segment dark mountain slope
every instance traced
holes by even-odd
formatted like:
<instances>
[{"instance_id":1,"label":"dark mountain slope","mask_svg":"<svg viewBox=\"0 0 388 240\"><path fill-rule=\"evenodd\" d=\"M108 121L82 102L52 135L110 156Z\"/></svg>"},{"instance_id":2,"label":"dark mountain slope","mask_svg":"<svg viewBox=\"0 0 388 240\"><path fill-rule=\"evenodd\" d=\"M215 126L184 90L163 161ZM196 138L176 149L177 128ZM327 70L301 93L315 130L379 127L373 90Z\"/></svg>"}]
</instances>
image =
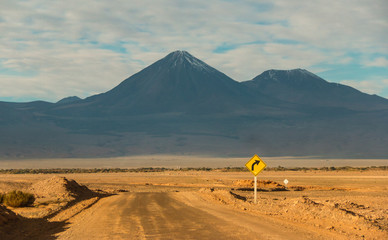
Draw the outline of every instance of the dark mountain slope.
<instances>
[{"instance_id":1,"label":"dark mountain slope","mask_svg":"<svg viewBox=\"0 0 388 240\"><path fill-rule=\"evenodd\" d=\"M336 83L330 83L306 70L300 69L296 69L292 70L267 70L250 81L243 82L244 85L260 93L270 95L284 101L300 104L306 106L315 107L344 108L359 111L364 111L384 109L388 109L388 100L375 95L368 95L348 86Z\"/></svg>"},{"instance_id":2,"label":"dark mountain slope","mask_svg":"<svg viewBox=\"0 0 388 240\"><path fill-rule=\"evenodd\" d=\"M48 102L40 101L33 101L35 102L20 103L0 102L0 123L5 124L11 124L17 122L23 122L27 124L31 122L40 120L40 113L46 111L51 108L54 104Z\"/></svg>"}]
</instances>

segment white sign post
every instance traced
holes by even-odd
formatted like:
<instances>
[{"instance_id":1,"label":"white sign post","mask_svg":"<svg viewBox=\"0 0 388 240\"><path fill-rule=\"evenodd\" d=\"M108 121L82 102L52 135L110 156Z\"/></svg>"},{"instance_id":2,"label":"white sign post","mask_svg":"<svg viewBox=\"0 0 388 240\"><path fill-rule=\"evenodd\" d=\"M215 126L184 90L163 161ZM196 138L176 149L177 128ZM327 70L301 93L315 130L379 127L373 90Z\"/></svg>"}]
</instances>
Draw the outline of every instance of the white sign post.
<instances>
[{"instance_id":1,"label":"white sign post","mask_svg":"<svg viewBox=\"0 0 388 240\"><path fill-rule=\"evenodd\" d=\"M257 204L257 176L254 176L254 203Z\"/></svg>"}]
</instances>

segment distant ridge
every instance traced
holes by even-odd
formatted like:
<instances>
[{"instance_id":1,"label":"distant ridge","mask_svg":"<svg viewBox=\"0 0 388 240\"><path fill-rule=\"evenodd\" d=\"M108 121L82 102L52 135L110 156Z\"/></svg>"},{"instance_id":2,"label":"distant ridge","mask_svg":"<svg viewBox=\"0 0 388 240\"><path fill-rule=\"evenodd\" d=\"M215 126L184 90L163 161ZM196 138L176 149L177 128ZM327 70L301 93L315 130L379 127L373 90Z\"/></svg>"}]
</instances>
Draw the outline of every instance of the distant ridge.
<instances>
[{"instance_id":1,"label":"distant ridge","mask_svg":"<svg viewBox=\"0 0 388 240\"><path fill-rule=\"evenodd\" d=\"M78 101L82 99L76 96L70 96L72 97L67 97L62 99L57 102L57 104L62 104L73 103Z\"/></svg>"}]
</instances>

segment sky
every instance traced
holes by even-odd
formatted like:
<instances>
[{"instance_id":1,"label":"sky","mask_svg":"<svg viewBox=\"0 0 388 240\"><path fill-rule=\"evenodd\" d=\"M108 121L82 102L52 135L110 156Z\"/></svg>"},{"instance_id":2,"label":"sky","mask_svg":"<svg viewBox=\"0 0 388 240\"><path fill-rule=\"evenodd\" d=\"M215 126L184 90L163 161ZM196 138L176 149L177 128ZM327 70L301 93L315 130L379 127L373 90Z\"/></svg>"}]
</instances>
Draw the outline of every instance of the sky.
<instances>
[{"instance_id":1,"label":"sky","mask_svg":"<svg viewBox=\"0 0 388 240\"><path fill-rule=\"evenodd\" d=\"M0 0L0 101L22 102L40 100L55 102L65 97L76 96L83 98L110 90L125 79L175 50L184 50L188 52L237 81L250 80L266 70L304 68L328 81L349 85L369 94L376 94L388 99L388 0L313 0L309 1L289 0L151 0L81 0L56 1L52 0Z\"/></svg>"}]
</instances>

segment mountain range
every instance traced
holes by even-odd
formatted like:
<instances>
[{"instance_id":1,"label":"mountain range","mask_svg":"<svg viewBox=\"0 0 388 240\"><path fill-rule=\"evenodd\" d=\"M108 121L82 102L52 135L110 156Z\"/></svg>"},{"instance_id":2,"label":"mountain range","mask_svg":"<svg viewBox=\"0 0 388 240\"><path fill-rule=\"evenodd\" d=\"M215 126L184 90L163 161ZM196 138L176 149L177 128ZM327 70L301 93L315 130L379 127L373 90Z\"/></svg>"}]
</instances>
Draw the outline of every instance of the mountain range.
<instances>
[{"instance_id":1,"label":"mountain range","mask_svg":"<svg viewBox=\"0 0 388 240\"><path fill-rule=\"evenodd\" d=\"M388 100L379 96L366 94L348 86L329 82L304 69L284 70L268 70L249 81L238 82L193 56L185 51L175 51L125 80L109 91L83 99L74 96L63 99L55 103L40 101L22 103L0 102L0 158L104 157L147 154L177 154L235 156L249 156L255 153L268 156L310 156L364 158L385 158L388 154Z\"/></svg>"}]
</instances>

